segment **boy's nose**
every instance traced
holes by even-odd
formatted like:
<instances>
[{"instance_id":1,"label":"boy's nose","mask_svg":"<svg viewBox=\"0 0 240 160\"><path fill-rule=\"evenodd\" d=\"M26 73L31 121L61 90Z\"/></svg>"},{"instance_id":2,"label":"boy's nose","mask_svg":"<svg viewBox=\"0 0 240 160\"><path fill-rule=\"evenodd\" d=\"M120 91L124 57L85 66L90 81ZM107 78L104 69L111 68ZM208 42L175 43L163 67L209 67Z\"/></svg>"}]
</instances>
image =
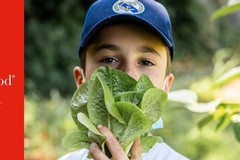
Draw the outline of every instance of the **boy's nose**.
<instances>
[{"instance_id":1,"label":"boy's nose","mask_svg":"<svg viewBox=\"0 0 240 160\"><path fill-rule=\"evenodd\" d=\"M137 70L134 66L129 65L125 65L122 67L121 67L120 71L121 70L136 80L140 79L139 78Z\"/></svg>"}]
</instances>

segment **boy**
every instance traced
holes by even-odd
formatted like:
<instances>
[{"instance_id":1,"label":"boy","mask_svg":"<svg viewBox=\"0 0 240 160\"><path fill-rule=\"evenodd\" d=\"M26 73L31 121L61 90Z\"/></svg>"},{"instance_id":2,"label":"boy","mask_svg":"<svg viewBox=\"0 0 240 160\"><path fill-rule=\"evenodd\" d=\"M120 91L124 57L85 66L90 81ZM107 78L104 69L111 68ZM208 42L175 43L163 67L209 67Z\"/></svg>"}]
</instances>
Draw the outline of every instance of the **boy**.
<instances>
[{"instance_id":1,"label":"boy","mask_svg":"<svg viewBox=\"0 0 240 160\"><path fill-rule=\"evenodd\" d=\"M87 14L80 41L79 52L80 62L80 66L75 67L73 71L77 88L79 86L89 79L94 70L101 66L109 65L112 67L123 71L135 79L138 80L142 74L147 74L156 87L161 88L167 92L169 91L174 78L173 74L169 73L170 65L174 52L174 45L171 33L171 26L169 17L165 8L159 3L153 0L98 0L92 5ZM141 153L140 139L137 139L133 144L131 151L131 158L135 160L145 159L152 160L184 160L186 158L177 153L164 143L157 144L147 153ZM107 137L106 144L111 153L113 160L127 160L128 156L123 151L117 140L108 128L99 124L97 127L101 133ZM63 156L60 160L87 160L88 151L83 149ZM94 142L90 147L90 155L96 160L107 160L108 158Z\"/></svg>"}]
</instances>

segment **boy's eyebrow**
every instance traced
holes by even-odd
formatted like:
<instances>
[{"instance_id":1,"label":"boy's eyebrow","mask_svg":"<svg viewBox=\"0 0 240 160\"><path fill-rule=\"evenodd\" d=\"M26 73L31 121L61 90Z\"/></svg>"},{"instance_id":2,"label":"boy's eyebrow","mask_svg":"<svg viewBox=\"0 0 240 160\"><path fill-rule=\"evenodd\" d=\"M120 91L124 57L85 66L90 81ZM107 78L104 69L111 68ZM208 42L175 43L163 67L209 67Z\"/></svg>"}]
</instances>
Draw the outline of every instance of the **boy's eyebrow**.
<instances>
[{"instance_id":1,"label":"boy's eyebrow","mask_svg":"<svg viewBox=\"0 0 240 160\"><path fill-rule=\"evenodd\" d=\"M153 54L161 57L161 54L158 52L153 48L145 46L144 46L142 47L141 47L138 49L139 53L153 53Z\"/></svg>"},{"instance_id":2,"label":"boy's eyebrow","mask_svg":"<svg viewBox=\"0 0 240 160\"><path fill-rule=\"evenodd\" d=\"M140 47L137 49L139 53L151 53L153 54L161 57L161 54L158 52L153 48L145 46L141 46L143 47ZM105 44L98 46L96 50L97 51L101 50L102 49L108 49L114 51L121 51L121 48L116 45L110 44Z\"/></svg>"},{"instance_id":3,"label":"boy's eyebrow","mask_svg":"<svg viewBox=\"0 0 240 160\"><path fill-rule=\"evenodd\" d=\"M114 51L120 51L121 50L120 47L117 46L112 44L104 44L99 46L98 46L96 50L97 51L101 50L102 49L108 49Z\"/></svg>"}]
</instances>

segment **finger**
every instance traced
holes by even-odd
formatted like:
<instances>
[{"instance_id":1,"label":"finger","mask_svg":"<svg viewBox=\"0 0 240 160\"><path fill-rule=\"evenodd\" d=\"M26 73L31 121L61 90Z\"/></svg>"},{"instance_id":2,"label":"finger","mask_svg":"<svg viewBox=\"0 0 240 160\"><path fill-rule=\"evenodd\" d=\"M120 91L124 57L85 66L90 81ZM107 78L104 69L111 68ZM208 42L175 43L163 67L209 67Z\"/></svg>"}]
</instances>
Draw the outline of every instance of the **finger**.
<instances>
[{"instance_id":1,"label":"finger","mask_svg":"<svg viewBox=\"0 0 240 160\"><path fill-rule=\"evenodd\" d=\"M137 160L141 160L141 154L142 150L141 147L140 138L138 138L138 139L134 141L133 145L130 152L131 152L131 159Z\"/></svg>"},{"instance_id":2,"label":"finger","mask_svg":"<svg viewBox=\"0 0 240 160\"><path fill-rule=\"evenodd\" d=\"M112 155L112 158L115 159L121 158L122 159L128 159L127 155L125 153L121 147L121 146L116 138L113 134L107 127L100 125L97 126L97 127L101 133L107 137L106 142L106 144L109 150Z\"/></svg>"},{"instance_id":3,"label":"finger","mask_svg":"<svg viewBox=\"0 0 240 160\"><path fill-rule=\"evenodd\" d=\"M89 148L90 153L94 160L109 160L107 156L103 153L99 146L95 143L92 143L90 146L90 150Z\"/></svg>"}]
</instances>

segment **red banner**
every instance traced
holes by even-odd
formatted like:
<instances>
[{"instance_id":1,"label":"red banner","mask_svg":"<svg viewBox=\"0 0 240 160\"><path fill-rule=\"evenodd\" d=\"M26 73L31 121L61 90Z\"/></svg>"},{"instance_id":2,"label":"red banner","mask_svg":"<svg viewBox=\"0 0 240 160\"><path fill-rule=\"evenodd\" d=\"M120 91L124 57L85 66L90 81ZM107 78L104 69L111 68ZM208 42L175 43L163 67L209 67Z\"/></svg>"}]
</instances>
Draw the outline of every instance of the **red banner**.
<instances>
[{"instance_id":1,"label":"red banner","mask_svg":"<svg viewBox=\"0 0 240 160\"><path fill-rule=\"evenodd\" d=\"M11 160L19 160L24 159L24 93L24 0L14 0L12 1L1 1L0 10L0 21L1 19L0 28L0 67L0 128L1 126L0 137L1 146L0 153L0 159Z\"/></svg>"}]
</instances>

